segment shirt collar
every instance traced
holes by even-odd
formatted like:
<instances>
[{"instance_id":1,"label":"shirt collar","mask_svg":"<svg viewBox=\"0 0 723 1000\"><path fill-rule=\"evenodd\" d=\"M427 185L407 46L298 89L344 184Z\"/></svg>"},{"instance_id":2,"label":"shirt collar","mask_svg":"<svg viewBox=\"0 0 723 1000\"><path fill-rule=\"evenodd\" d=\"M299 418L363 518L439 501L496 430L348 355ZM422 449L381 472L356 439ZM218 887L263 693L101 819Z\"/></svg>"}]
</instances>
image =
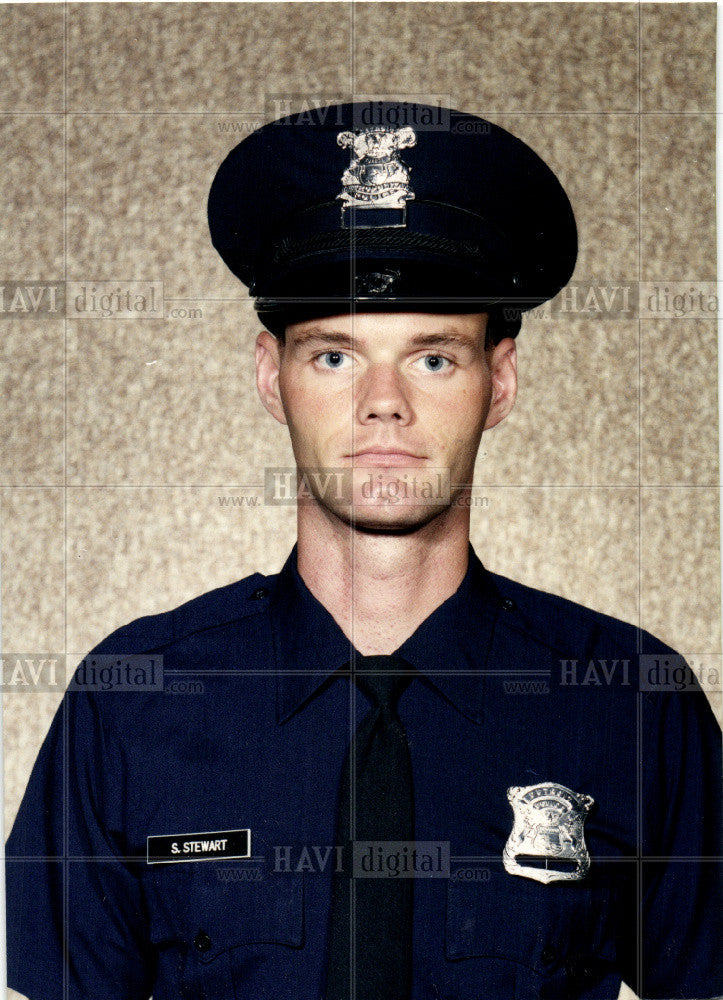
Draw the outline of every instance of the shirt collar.
<instances>
[{"instance_id":1,"label":"shirt collar","mask_svg":"<svg viewBox=\"0 0 723 1000\"><path fill-rule=\"evenodd\" d=\"M457 591L433 612L395 652L427 678L436 689L467 717L479 723L482 717L482 672L486 665L501 596L470 544L468 569ZM283 723L307 702L333 673L359 655L327 609L312 595L298 572L296 545L281 572L271 595L270 610L277 669L277 719Z\"/></svg>"}]
</instances>

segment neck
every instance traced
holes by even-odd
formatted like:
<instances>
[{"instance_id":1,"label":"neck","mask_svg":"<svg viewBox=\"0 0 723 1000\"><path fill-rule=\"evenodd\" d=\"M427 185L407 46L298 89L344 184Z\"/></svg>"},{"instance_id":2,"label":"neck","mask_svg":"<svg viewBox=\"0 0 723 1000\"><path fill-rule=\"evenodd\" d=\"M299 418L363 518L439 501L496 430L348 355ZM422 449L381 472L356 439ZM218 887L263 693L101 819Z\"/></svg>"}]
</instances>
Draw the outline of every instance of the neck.
<instances>
[{"instance_id":1,"label":"neck","mask_svg":"<svg viewBox=\"0 0 723 1000\"><path fill-rule=\"evenodd\" d=\"M383 655L393 653L430 614L458 589L468 567L469 512L466 507L454 506L417 531L402 535L371 534L354 529L312 504L299 509L298 540L298 567L300 574L314 596L327 608L355 648L364 655Z\"/></svg>"}]
</instances>

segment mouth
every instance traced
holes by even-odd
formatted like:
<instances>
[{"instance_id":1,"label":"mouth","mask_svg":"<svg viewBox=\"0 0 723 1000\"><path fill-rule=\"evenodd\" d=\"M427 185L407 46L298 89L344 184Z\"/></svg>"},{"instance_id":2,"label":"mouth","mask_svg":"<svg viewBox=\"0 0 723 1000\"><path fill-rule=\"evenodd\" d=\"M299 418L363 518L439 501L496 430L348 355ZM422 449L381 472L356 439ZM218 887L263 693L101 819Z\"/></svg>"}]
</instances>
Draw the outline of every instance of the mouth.
<instances>
[{"instance_id":1,"label":"mouth","mask_svg":"<svg viewBox=\"0 0 723 1000\"><path fill-rule=\"evenodd\" d=\"M423 464L427 457L400 449L379 447L374 447L361 450L345 457L351 460L352 466L373 467L385 467L389 468L417 466Z\"/></svg>"}]
</instances>

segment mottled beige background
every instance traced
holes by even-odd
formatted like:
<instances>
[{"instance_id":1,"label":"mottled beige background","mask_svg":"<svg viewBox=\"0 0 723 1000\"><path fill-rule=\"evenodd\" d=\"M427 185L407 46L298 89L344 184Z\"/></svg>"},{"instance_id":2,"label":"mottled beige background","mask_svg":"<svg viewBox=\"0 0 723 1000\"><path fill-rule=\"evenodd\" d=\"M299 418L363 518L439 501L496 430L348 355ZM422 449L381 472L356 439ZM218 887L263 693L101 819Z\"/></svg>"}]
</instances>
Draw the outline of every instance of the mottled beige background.
<instances>
[{"instance_id":1,"label":"mottled beige background","mask_svg":"<svg viewBox=\"0 0 723 1000\"><path fill-rule=\"evenodd\" d=\"M264 466L291 464L291 451L278 426L262 410L253 389L252 346L258 325L245 291L213 252L205 225L206 194L218 163L246 131L278 115L273 98L315 104L351 95L437 96L503 124L533 146L557 170L577 213L581 247L574 282L714 281L715 4L300 3L248 4L93 4L0 6L0 119L3 177L0 193L0 279L163 282L165 320L1 319L3 392L0 454L3 645L5 652L82 654L114 627L257 570L278 570L295 538L292 508L221 507L219 496L260 497ZM489 568L640 624L692 657L716 657L720 646L716 328L714 320L618 319L590 314L528 320L519 339L521 394L512 418L485 439L477 470L472 535L479 553ZM5 694L5 817L8 831L29 771L60 695Z\"/></svg>"}]
</instances>

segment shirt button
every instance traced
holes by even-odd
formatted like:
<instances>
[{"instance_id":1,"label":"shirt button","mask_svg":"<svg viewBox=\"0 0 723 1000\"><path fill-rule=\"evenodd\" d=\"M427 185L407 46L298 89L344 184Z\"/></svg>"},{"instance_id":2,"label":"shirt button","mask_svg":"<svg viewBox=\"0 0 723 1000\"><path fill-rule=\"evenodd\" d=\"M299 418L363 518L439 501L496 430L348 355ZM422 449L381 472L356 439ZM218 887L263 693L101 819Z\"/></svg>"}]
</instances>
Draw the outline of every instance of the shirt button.
<instances>
[{"instance_id":1,"label":"shirt button","mask_svg":"<svg viewBox=\"0 0 723 1000\"><path fill-rule=\"evenodd\" d=\"M204 953L211 949L212 945L212 941L209 935L203 930L199 930L194 939L194 948L198 951Z\"/></svg>"},{"instance_id":2,"label":"shirt button","mask_svg":"<svg viewBox=\"0 0 723 1000\"><path fill-rule=\"evenodd\" d=\"M568 975L572 980L582 983L593 978L596 973L592 965L586 964L583 959L579 958L571 961L566 968Z\"/></svg>"},{"instance_id":3,"label":"shirt button","mask_svg":"<svg viewBox=\"0 0 723 1000\"><path fill-rule=\"evenodd\" d=\"M541 951L541 961L546 965L552 965L555 961L557 957L557 951L553 946L549 945Z\"/></svg>"},{"instance_id":4,"label":"shirt button","mask_svg":"<svg viewBox=\"0 0 723 1000\"><path fill-rule=\"evenodd\" d=\"M509 612L515 610L515 602L509 598L504 598L501 605L504 610Z\"/></svg>"},{"instance_id":5,"label":"shirt button","mask_svg":"<svg viewBox=\"0 0 723 1000\"><path fill-rule=\"evenodd\" d=\"M261 587L258 588L249 595L249 600L261 600L267 597L269 592L267 588Z\"/></svg>"}]
</instances>

